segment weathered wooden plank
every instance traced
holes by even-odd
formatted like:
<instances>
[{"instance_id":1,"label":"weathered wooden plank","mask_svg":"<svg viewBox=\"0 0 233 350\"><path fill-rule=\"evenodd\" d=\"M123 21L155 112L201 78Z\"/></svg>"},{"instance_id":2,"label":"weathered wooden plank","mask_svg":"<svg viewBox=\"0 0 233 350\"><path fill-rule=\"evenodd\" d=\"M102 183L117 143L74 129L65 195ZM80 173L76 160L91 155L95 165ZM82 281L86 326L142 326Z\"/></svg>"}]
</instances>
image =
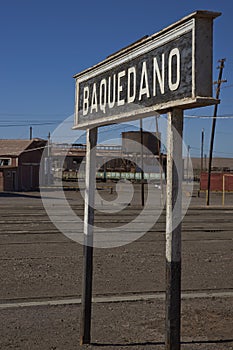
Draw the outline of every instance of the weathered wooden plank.
<instances>
[{"instance_id":1,"label":"weathered wooden plank","mask_svg":"<svg viewBox=\"0 0 233 350\"><path fill-rule=\"evenodd\" d=\"M181 296L181 226L182 204L182 181L183 177L182 170L182 143L183 121L183 111L178 109L173 109L168 115L167 148L167 189L166 212L166 350L180 350L180 338Z\"/></svg>"},{"instance_id":2,"label":"weathered wooden plank","mask_svg":"<svg viewBox=\"0 0 233 350\"><path fill-rule=\"evenodd\" d=\"M96 163L96 151L95 147L97 142L97 128L87 130L86 145L86 181L85 196L84 219L84 238L83 261L83 274L82 297L82 311L80 339L80 345L89 344L91 339L91 318L92 310L91 306L92 300L92 290L93 268L93 235L94 213L95 189Z\"/></svg>"},{"instance_id":3,"label":"weathered wooden plank","mask_svg":"<svg viewBox=\"0 0 233 350\"><path fill-rule=\"evenodd\" d=\"M209 13L206 17L206 11L198 11L170 27L140 41L139 45L133 45L121 51L89 69L76 75L76 91L75 122L74 128L89 128L95 126L110 124L117 121L130 120L141 117L152 115L156 112L163 113L170 107L178 107L183 109L217 103L217 100L212 98L212 54L213 32L213 19L217 17L219 13Z\"/></svg>"}]
</instances>

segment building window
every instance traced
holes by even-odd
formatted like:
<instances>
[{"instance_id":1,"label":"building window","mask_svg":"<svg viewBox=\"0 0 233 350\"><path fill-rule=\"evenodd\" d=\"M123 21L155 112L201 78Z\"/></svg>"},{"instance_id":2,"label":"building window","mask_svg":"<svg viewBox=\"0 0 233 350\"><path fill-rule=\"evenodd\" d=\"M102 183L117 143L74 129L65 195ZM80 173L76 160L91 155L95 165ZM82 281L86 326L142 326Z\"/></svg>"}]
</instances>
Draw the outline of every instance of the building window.
<instances>
[{"instance_id":1,"label":"building window","mask_svg":"<svg viewBox=\"0 0 233 350\"><path fill-rule=\"evenodd\" d=\"M0 158L0 166L10 166L11 164L11 159L9 158Z\"/></svg>"}]
</instances>

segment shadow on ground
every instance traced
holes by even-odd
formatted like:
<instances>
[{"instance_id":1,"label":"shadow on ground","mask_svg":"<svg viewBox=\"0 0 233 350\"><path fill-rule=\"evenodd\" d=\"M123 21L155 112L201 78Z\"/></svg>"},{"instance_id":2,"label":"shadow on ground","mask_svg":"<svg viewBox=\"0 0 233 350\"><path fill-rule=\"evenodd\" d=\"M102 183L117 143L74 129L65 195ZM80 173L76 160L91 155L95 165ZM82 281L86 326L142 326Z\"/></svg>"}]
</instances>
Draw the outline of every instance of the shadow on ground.
<instances>
[{"instance_id":1,"label":"shadow on ground","mask_svg":"<svg viewBox=\"0 0 233 350\"><path fill-rule=\"evenodd\" d=\"M38 193L34 193L33 191L33 194L29 192L28 193L22 192L24 193L14 192L0 192L0 198L21 198L19 197L28 198L36 198L40 199L41 198L39 190Z\"/></svg>"},{"instance_id":2,"label":"shadow on ground","mask_svg":"<svg viewBox=\"0 0 233 350\"><path fill-rule=\"evenodd\" d=\"M163 342L136 342L134 343L112 343L114 344L106 343L91 343L92 346L101 347L107 347L111 346L120 347L139 346L151 346L149 345L158 346L165 345L165 343ZM192 344L218 344L229 343L233 343L233 339L219 339L217 340L202 340L186 341L182 341L181 344L191 345Z\"/></svg>"}]
</instances>

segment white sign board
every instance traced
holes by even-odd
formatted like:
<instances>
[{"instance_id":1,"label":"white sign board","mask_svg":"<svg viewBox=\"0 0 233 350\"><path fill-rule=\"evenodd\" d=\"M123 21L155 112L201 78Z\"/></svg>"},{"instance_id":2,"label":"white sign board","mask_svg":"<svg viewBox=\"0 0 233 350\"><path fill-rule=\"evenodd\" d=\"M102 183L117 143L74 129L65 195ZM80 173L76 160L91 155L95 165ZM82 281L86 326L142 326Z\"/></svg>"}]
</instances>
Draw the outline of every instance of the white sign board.
<instances>
[{"instance_id":1,"label":"white sign board","mask_svg":"<svg viewBox=\"0 0 233 350\"><path fill-rule=\"evenodd\" d=\"M214 104L216 100L212 98L212 63L213 19L221 14L205 11L197 11L165 29L141 40L112 55L98 64L74 76L76 80L76 95L74 128L87 128L135 119L146 116L152 115L156 112L165 113L169 108L178 107L184 109Z\"/></svg>"}]
</instances>

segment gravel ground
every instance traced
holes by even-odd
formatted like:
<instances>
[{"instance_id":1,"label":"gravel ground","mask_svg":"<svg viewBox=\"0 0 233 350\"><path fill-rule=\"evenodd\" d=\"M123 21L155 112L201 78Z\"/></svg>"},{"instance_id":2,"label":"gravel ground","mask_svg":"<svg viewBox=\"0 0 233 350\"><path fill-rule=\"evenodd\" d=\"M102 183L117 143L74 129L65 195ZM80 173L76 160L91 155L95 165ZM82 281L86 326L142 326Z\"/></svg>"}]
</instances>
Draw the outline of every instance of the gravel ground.
<instances>
[{"instance_id":1,"label":"gravel ground","mask_svg":"<svg viewBox=\"0 0 233 350\"><path fill-rule=\"evenodd\" d=\"M1 320L5 320L1 327L1 337L0 342L1 350L14 349L56 350L93 349L153 349L160 350L164 349L164 302L157 301L93 304L92 345L81 347L79 343L79 327L80 307L76 305L27 308L14 309L1 311ZM182 350L210 349L214 350L233 349L233 298L216 298L205 300L184 300L182 304Z\"/></svg>"},{"instance_id":2,"label":"gravel ground","mask_svg":"<svg viewBox=\"0 0 233 350\"><path fill-rule=\"evenodd\" d=\"M50 221L42 205L39 193L0 194L0 208L1 212L0 225L0 304L22 302L74 298L81 297L82 275L82 246L63 236ZM191 205L183 222L182 245L182 290L186 292L232 292L232 297L224 297L189 299L182 300L182 349L193 350L199 349L210 350L233 349L233 233L232 226L233 202L230 193L227 199L227 206L223 208L215 206L221 203L221 194L214 194L212 200L215 205L208 209L204 207L204 193L199 198L194 193ZM94 250L94 279L93 292L95 296L102 295L113 296L161 292L165 290L165 214L164 212L149 232L133 243L118 248ZM0 349L44 350L51 349L69 350L79 349L80 305L71 305L0 308ZM101 303L93 303L92 345L82 347L89 349L164 349L165 324L164 319L164 301L160 300ZM120 213L105 215L98 212L96 216L96 224L111 229L111 225L121 225L129 221L139 213L140 207L138 203L140 192L136 191L133 204ZM71 206L79 216L83 217L83 203L79 192L67 191L66 195ZM111 194L108 188L101 191L106 200L111 200L115 194ZM47 195L53 196L52 192Z\"/></svg>"}]
</instances>

